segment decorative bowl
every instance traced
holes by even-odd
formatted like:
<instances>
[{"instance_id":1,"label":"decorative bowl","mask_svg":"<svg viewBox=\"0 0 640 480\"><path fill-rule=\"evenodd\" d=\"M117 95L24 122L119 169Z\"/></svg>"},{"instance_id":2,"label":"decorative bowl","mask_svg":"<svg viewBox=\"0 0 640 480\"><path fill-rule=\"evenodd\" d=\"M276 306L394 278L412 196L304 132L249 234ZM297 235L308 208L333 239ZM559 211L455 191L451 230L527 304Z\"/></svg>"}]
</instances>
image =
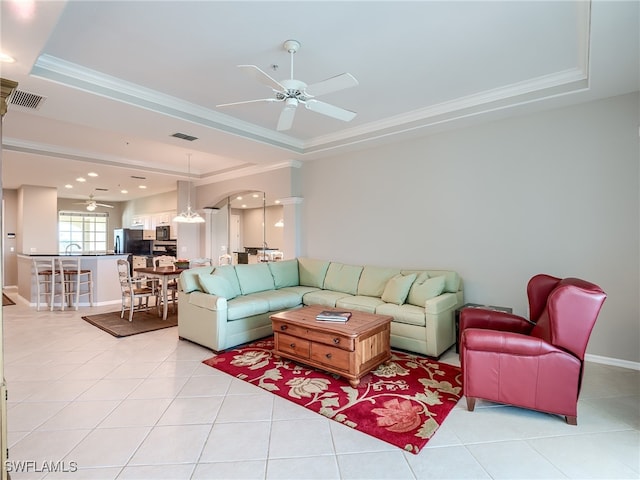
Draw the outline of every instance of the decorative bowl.
<instances>
[{"instance_id":1,"label":"decorative bowl","mask_svg":"<svg viewBox=\"0 0 640 480\"><path fill-rule=\"evenodd\" d=\"M189 261L177 261L175 262L174 263L175 267L179 269L188 269L190 264Z\"/></svg>"}]
</instances>

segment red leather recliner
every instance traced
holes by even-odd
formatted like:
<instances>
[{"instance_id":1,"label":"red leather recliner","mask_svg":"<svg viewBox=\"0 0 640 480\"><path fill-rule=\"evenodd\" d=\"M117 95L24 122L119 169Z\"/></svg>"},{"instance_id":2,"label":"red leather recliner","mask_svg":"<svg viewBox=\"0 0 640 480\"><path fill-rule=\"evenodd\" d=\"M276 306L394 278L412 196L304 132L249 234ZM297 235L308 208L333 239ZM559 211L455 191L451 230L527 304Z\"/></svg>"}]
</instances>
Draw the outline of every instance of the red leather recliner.
<instances>
[{"instance_id":1,"label":"red leather recliner","mask_svg":"<svg viewBox=\"0 0 640 480\"><path fill-rule=\"evenodd\" d=\"M533 277L529 282L527 288L531 321L517 315L475 308L465 308L460 315L460 356L463 375L463 391L467 401L468 410L474 411L476 397L492 401L565 416L568 424L577 425L577 402L582 380L584 355L591 332L606 297L605 292L598 286L583 280L572 278L561 279L541 274Z\"/></svg>"}]
</instances>

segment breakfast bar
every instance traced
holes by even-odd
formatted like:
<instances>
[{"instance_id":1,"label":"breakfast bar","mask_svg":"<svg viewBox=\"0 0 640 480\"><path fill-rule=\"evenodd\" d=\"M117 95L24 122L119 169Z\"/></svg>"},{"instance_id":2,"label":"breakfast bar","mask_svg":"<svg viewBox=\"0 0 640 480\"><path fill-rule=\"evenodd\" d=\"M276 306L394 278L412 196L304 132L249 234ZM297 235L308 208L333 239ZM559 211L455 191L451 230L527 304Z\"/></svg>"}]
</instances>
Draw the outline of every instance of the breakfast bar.
<instances>
[{"instance_id":1,"label":"breakfast bar","mask_svg":"<svg viewBox=\"0 0 640 480\"><path fill-rule=\"evenodd\" d=\"M35 279L33 273L32 262L34 258L47 260L51 259L68 258L81 257L81 268L92 271L94 296L94 306L121 304L121 293L118 280L117 259L127 259L128 254L98 253L70 254L18 254L18 295L32 306L36 306L37 298ZM83 302L79 306L88 306L88 302Z\"/></svg>"}]
</instances>

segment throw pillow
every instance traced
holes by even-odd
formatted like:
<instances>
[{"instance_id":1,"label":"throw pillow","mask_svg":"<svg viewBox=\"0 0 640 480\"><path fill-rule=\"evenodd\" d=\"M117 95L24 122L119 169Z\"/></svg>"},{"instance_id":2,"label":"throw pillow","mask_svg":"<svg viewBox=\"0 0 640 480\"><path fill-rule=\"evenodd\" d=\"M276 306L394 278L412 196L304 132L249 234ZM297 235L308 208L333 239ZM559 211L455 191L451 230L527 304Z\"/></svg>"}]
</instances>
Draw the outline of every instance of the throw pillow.
<instances>
[{"instance_id":1,"label":"throw pillow","mask_svg":"<svg viewBox=\"0 0 640 480\"><path fill-rule=\"evenodd\" d=\"M416 274L405 275L397 274L388 281L381 298L387 303L393 303L401 306L405 301L412 285L416 279Z\"/></svg>"},{"instance_id":2,"label":"throw pillow","mask_svg":"<svg viewBox=\"0 0 640 480\"><path fill-rule=\"evenodd\" d=\"M427 300L435 297L439 295L444 291L445 283L445 276L437 276L439 277L428 278L421 282L417 280L414 282L409 291L407 302L413 305L424 307Z\"/></svg>"},{"instance_id":3,"label":"throw pillow","mask_svg":"<svg viewBox=\"0 0 640 480\"><path fill-rule=\"evenodd\" d=\"M234 290L228 280L219 275L202 273L198 275L200 284L205 292L212 295L216 295L230 300L236 297Z\"/></svg>"},{"instance_id":4,"label":"throw pillow","mask_svg":"<svg viewBox=\"0 0 640 480\"><path fill-rule=\"evenodd\" d=\"M212 273L217 276L221 276L227 280L232 288L234 297L241 295L242 293L234 265L224 265L222 266L217 266Z\"/></svg>"}]
</instances>

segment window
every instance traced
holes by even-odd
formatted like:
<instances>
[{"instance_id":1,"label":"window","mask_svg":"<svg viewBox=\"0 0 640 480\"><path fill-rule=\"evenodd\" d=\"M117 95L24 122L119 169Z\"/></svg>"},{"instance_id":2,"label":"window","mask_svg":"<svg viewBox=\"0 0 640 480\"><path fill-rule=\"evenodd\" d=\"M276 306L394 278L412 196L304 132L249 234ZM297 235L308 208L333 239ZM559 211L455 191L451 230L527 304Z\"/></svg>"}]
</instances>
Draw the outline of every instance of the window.
<instances>
[{"instance_id":1,"label":"window","mask_svg":"<svg viewBox=\"0 0 640 480\"><path fill-rule=\"evenodd\" d=\"M59 253L71 252L106 252L107 248L107 239L108 213L59 211L58 223Z\"/></svg>"}]
</instances>

